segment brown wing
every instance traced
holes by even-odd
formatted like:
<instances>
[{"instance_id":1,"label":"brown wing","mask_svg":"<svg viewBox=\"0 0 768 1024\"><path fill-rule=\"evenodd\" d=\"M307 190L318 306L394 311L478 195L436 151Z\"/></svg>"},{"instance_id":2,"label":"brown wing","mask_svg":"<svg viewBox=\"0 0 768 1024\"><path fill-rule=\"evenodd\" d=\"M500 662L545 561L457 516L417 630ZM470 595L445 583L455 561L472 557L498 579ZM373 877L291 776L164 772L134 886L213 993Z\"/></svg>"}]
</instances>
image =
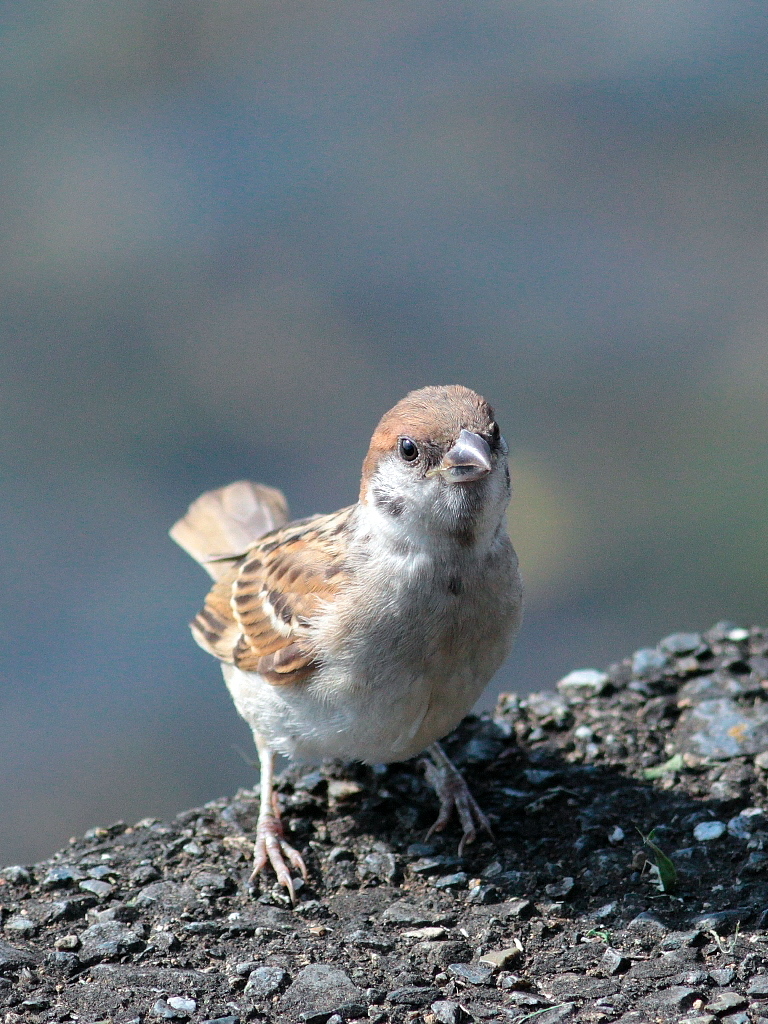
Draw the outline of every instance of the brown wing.
<instances>
[{"instance_id":1,"label":"brown wing","mask_svg":"<svg viewBox=\"0 0 768 1024\"><path fill-rule=\"evenodd\" d=\"M333 601L346 576L344 534L354 505L332 514L294 523L263 537L211 589L203 609L191 623L192 634L200 646L221 660L247 671L257 672L273 684L296 682L305 677L317 664L311 641L311 622L323 603Z\"/></svg>"},{"instance_id":2,"label":"brown wing","mask_svg":"<svg viewBox=\"0 0 768 1024\"><path fill-rule=\"evenodd\" d=\"M268 532L284 526L289 516L284 496L277 489L247 481L239 481L224 487L206 492L193 502L184 516L170 530L170 536L216 579L222 578L231 567L235 559L243 556L253 543Z\"/></svg>"}]
</instances>

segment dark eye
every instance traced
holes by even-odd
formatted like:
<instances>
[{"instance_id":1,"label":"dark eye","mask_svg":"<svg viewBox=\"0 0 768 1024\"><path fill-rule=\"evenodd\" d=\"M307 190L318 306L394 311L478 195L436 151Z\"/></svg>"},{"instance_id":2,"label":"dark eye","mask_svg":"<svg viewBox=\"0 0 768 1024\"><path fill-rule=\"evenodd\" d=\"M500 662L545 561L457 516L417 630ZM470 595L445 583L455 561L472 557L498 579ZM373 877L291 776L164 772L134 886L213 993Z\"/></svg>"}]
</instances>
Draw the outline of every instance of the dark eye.
<instances>
[{"instance_id":1,"label":"dark eye","mask_svg":"<svg viewBox=\"0 0 768 1024\"><path fill-rule=\"evenodd\" d=\"M498 442L500 435L500 429L497 422L496 424L495 420L490 427L489 433L492 443Z\"/></svg>"},{"instance_id":2,"label":"dark eye","mask_svg":"<svg viewBox=\"0 0 768 1024\"><path fill-rule=\"evenodd\" d=\"M398 440L398 452L401 458L407 462L413 462L418 458L419 450L415 442L411 438L403 437Z\"/></svg>"}]
</instances>

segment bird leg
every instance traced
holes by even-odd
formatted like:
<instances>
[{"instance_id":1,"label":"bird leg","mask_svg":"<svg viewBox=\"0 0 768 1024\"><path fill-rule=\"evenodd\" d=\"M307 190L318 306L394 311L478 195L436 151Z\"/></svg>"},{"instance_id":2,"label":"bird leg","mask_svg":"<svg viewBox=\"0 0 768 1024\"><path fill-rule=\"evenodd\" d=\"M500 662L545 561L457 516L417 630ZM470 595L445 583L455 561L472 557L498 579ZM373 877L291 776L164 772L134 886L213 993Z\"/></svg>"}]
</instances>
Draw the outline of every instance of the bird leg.
<instances>
[{"instance_id":1,"label":"bird leg","mask_svg":"<svg viewBox=\"0 0 768 1024\"><path fill-rule=\"evenodd\" d=\"M254 882L256 877L269 862L277 875L278 882L288 890L292 903L295 903L295 891L290 871L285 861L285 856L306 882L308 878L306 866L299 852L289 845L285 839L277 796L273 788L274 772L274 754L262 737L254 733L255 741L258 749L261 773L260 784L260 806L254 851L254 865L250 880Z\"/></svg>"},{"instance_id":2,"label":"bird leg","mask_svg":"<svg viewBox=\"0 0 768 1024\"><path fill-rule=\"evenodd\" d=\"M493 833L489 821L474 798L463 776L448 757L439 743L435 742L429 746L428 751L433 761L424 761L426 779L436 792L440 803L440 811L437 819L427 834L426 839L430 838L435 832L444 830L455 808L463 830L463 835L458 848L459 856L463 855L465 846L475 840L478 828L485 830L493 840Z\"/></svg>"}]
</instances>

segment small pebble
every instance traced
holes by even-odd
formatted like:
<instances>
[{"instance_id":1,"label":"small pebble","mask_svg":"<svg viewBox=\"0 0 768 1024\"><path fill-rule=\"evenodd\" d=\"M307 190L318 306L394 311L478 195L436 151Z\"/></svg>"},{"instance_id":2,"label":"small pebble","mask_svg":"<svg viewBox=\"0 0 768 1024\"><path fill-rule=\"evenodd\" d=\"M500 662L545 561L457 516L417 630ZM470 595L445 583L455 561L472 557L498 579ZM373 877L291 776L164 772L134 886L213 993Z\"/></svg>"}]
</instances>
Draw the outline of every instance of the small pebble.
<instances>
[{"instance_id":1,"label":"small pebble","mask_svg":"<svg viewBox=\"0 0 768 1024\"><path fill-rule=\"evenodd\" d=\"M609 947L605 951L600 961L600 966L604 972L610 975L618 974L628 969L630 961L617 950Z\"/></svg>"},{"instance_id":2,"label":"small pebble","mask_svg":"<svg viewBox=\"0 0 768 1024\"><path fill-rule=\"evenodd\" d=\"M167 1002L170 1007L175 1010L184 1013L194 1013L197 1008L197 1004L195 1000L191 998L178 996L168 997Z\"/></svg>"},{"instance_id":3,"label":"small pebble","mask_svg":"<svg viewBox=\"0 0 768 1024\"><path fill-rule=\"evenodd\" d=\"M570 697L595 697L603 693L609 685L609 676L604 672L593 669L584 669L570 672L557 683L557 689L564 695Z\"/></svg>"},{"instance_id":4,"label":"small pebble","mask_svg":"<svg viewBox=\"0 0 768 1024\"><path fill-rule=\"evenodd\" d=\"M439 889L459 888L465 886L470 878L466 872L457 872L452 874L441 876L432 880L432 884Z\"/></svg>"},{"instance_id":5,"label":"small pebble","mask_svg":"<svg viewBox=\"0 0 768 1024\"><path fill-rule=\"evenodd\" d=\"M490 983L496 966L485 963L481 963L476 965L470 964L452 964L448 966L447 970L450 975L459 980L474 985L486 985Z\"/></svg>"},{"instance_id":6,"label":"small pebble","mask_svg":"<svg viewBox=\"0 0 768 1024\"><path fill-rule=\"evenodd\" d=\"M8 884L19 885L23 885L30 884L32 880L31 871L27 868L20 865L13 865L0 868L0 878Z\"/></svg>"},{"instance_id":7,"label":"small pebble","mask_svg":"<svg viewBox=\"0 0 768 1024\"><path fill-rule=\"evenodd\" d=\"M489 966L494 969L502 969L506 967L521 956L521 951L517 946L513 946L498 950L489 951L479 958L479 963Z\"/></svg>"},{"instance_id":8,"label":"small pebble","mask_svg":"<svg viewBox=\"0 0 768 1024\"><path fill-rule=\"evenodd\" d=\"M463 1015L458 1002L446 1000L441 1000L431 1004L431 1010L437 1024L459 1024Z\"/></svg>"},{"instance_id":9,"label":"small pebble","mask_svg":"<svg viewBox=\"0 0 768 1024\"><path fill-rule=\"evenodd\" d=\"M696 650L702 644L702 636L698 633L689 633L682 632L672 634L661 640L659 646L662 650L674 655L679 655L688 654Z\"/></svg>"},{"instance_id":10,"label":"small pebble","mask_svg":"<svg viewBox=\"0 0 768 1024\"><path fill-rule=\"evenodd\" d=\"M733 980L735 976L734 968L730 968L714 969L709 972L709 976L714 983L720 987L724 987L730 984Z\"/></svg>"},{"instance_id":11,"label":"small pebble","mask_svg":"<svg viewBox=\"0 0 768 1024\"><path fill-rule=\"evenodd\" d=\"M740 815L728 820L727 827L728 833L735 838L743 840L747 840L751 837L752 831L752 825L751 820Z\"/></svg>"},{"instance_id":12,"label":"small pebble","mask_svg":"<svg viewBox=\"0 0 768 1024\"><path fill-rule=\"evenodd\" d=\"M725 1014L731 1013L744 1008L747 1004L747 999L739 993L732 990L724 990L716 994L715 998L705 1006L706 1010L719 1016Z\"/></svg>"},{"instance_id":13,"label":"small pebble","mask_svg":"<svg viewBox=\"0 0 768 1024\"><path fill-rule=\"evenodd\" d=\"M365 856L358 866L358 874L361 879L376 878L386 882L393 882L399 873L397 861L392 853L375 851Z\"/></svg>"},{"instance_id":14,"label":"small pebble","mask_svg":"<svg viewBox=\"0 0 768 1024\"><path fill-rule=\"evenodd\" d=\"M424 941L434 941L444 939L448 937L449 933L444 927L438 926L429 926L411 930L402 933L404 938L409 938Z\"/></svg>"},{"instance_id":15,"label":"small pebble","mask_svg":"<svg viewBox=\"0 0 768 1024\"><path fill-rule=\"evenodd\" d=\"M328 784L328 793L329 799L341 802L352 799L357 796L363 791L363 787L359 783L349 780L331 780Z\"/></svg>"},{"instance_id":16,"label":"small pebble","mask_svg":"<svg viewBox=\"0 0 768 1024\"><path fill-rule=\"evenodd\" d=\"M768 975L759 975L751 979L747 987L747 995L758 998L768 998Z\"/></svg>"},{"instance_id":17,"label":"small pebble","mask_svg":"<svg viewBox=\"0 0 768 1024\"><path fill-rule=\"evenodd\" d=\"M4 927L5 932L13 932L15 936L22 938L29 938L34 936L38 930L38 925L29 918L24 915L14 915L6 920Z\"/></svg>"},{"instance_id":18,"label":"small pebble","mask_svg":"<svg viewBox=\"0 0 768 1024\"><path fill-rule=\"evenodd\" d=\"M693 831L694 838L700 842L708 842L718 839L723 836L727 828L726 824L720 821L706 821L696 825Z\"/></svg>"},{"instance_id":19,"label":"small pebble","mask_svg":"<svg viewBox=\"0 0 768 1024\"><path fill-rule=\"evenodd\" d=\"M668 665L669 661L668 656L659 650L654 648L644 648L635 652L632 658L632 674L638 677L643 677L657 674L662 671Z\"/></svg>"},{"instance_id":20,"label":"small pebble","mask_svg":"<svg viewBox=\"0 0 768 1024\"><path fill-rule=\"evenodd\" d=\"M50 889L69 886L83 879L83 872L78 868L72 865L58 865L51 868L44 877L41 885L43 889Z\"/></svg>"},{"instance_id":21,"label":"small pebble","mask_svg":"<svg viewBox=\"0 0 768 1024\"><path fill-rule=\"evenodd\" d=\"M320 770L313 770L300 778L294 788L313 793L317 792L326 785L326 780Z\"/></svg>"},{"instance_id":22,"label":"small pebble","mask_svg":"<svg viewBox=\"0 0 768 1024\"><path fill-rule=\"evenodd\" d=\"M112 895L114 891L114 887L108 883L97 879L88 878L79 883L79 888L84 891L89 891L101 899L105 899Z\"/></svg>"},{"instance_id":23,"label":"small pebble","mask_svg":"<svg viewBox=\"0 0 768 1024\"><path fill-rule=\"evenodd\" d=\"M735 627L728 632L727 639L735 643L743 642L749 638L749 631L741 627Z\"/></svg>"}]
</instances>

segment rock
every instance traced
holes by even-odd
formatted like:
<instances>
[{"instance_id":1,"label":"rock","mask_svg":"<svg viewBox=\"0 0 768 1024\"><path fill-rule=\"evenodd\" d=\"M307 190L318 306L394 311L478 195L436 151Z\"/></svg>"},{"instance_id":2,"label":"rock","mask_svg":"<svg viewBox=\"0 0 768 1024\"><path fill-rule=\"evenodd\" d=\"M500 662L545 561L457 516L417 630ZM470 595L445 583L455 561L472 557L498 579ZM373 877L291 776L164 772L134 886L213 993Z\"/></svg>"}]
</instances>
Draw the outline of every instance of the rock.
<instances>
[{"instance_id":1,"label":"rock","mask_svg":"<svg viewBox=\"0 0 768 1024\"><path fill-rule=\"evenodd\" d=\"M14 968L37 963L42 959L41 955L34 951L24 950L17 947L0 939L0 970L7 968Z\"/></svg>"},{"instance_id":2,"label":"rock","mask_svg":"<svg viewBox=\"0 0 768 1024\"><path fill-rule=\"evenodd\" d=\"M402 937L414 939L421 941L434 941L448 938L450 933L443 926L428 926L417 929L410 930L402 933Z\"/></svg>"},{"instance_id":3,"label":"rock","mask_svg":"<svg viewBox=\"0 0 768 1024\"><path fill-rule=\"evenodd\" d=\"M445 889L460 888L466 886L469 879L467 873L461 871L452 874L441 876L433 880L432 883L437 889Z\"/></svg>"},{"instance_id":4,"label":"rock","mask_svg":"<svg viewBox=\"0 0 768 1024\"><path fill-rule=\"evenodd\" d=\"M513 899L505 902L496 908L496 912L497 916L505 918L513 918L523 920L529 917L533 914L535 908L531 900L525 899Z\"/></svg>"},{"instance_id":5,"label":"rock","mask_svg":"<svg viewBox=\"0 0 768 1024\"><path fill-rule=\"evenodd\" d=\"M702 642L702 636L698 633L691 633L682 632L672 634L661 640L659 646L661 650L673 655L681 655L691 653L701 646Z\"/></svg>"},{"instance_id":6,"label":"rock","mask_svg":"<svg viewBox=\"0 0 768 1024\"><path fill-rule=\"evenodd\" d=\"M536 1024L555 1024L570 1017L577 1009L576 1003L572 1002L567 1002L536 1013L535 1017L532 1022Z\"/></svg>"},{"instance_id":7,"label":"rock","mask_svg":"<svg viewBox=\"0 0 768 1024\"><path fill-rule=\"evenodd\" d=\"M29 868L19 865L13 865L0 868L0 882L13 885L29 885L32 881L32 874Z\"/></svg>"},{"instance_id":8,"label":"rock","mask_svg":"<svg viewBox=\"0 0 768 1024\"><path fill-rule=\"evenodd\" d=\"M116 921L108 921L91 925L80 935L81 947L79 958L83 963L91 964L141 948L142 940L135 931Z\"/></svg>"},{"instance_id":9,"label":"rock","mask_svg":"<svg viewBox=\"0 0 768 1024\"><path fill-rule=\"evenodd\" d=\"M582 698L587 698L599 696L610 686L609 674L593 669L584 669L571 672L560 680L556 685L559 692L570 699L575 697Z\"/></svg>"},{"instance_id":10,"label":"rock","mask_svg":"<svg viewBox=\"0 0 768 1024\"><path fill-rule=\"evenodd\" d=\"M655 915L649 912L642 912L628 923L627 928L634 931L643 931L661 936L667 932L667 926Z\"/></svg>"},{"instance_id":11,"label":"rock","mask_svg":"<svg viewBox=\"0 0 768 1024\"><path fill-rule=\"evenodd\" d=\"M703 1008L704 1009L719 1016L731 1013L744 1008L747 1004L747 999L739 993L732 990L723 990L716 994L715 998Z\"/></svg>"},{"instance_id":12,"label":"rock","mask_svg":"<svg viewBox=\"0 0 768 1024\"><path fill-rule=\"evenodd\" d=\"M521 951L516 945L498 950L493 950L486 953L479 957L479 963L490 966L493 970L506 968L510 964L521 956Z\"/></svg>"},{"instance_id":13,"label":"rock","mask_svg":"<svg viewBox=\"0 0 768 1024\"><path fill-rule=\"evenodd\" d=\"M485 963L481 963L477 965L456 963L448 966L448 973L460 981L474 985L486 985L490 983L497 965Z\"/></svg>"},{"instance_id":14,"label":"rock","mask_svg":"<svg viewBox=\"0 0 768 1024\"><path fill-rule=\"evenodd\" d=\"M393 945L392 939L387 936L378 935L367 929L358 929L344 936L343 941L348 944L355 945L376 950L380 952L386 952L392 949Z\"/></svg>"},{"instance_id":15,"label":"rock","mask_svg":"<svg viewBox=\"0 0 768 1024\"><path fill-rule=\"evenodd\" d=\"M664 670L669 663L669 659L667 655L661 651L655 648L644 648L635 652L632 658L632 674L637 677L641 678L656 675Z\"/></svg>"},{"instance_id":16,"label":"rock","mask_svg":"<svg viewBox=\"0 0 768 1024\"><path fill-rule=\"evenodd\" d=\"M389 852L374 851L364 857L358 867L358 874L361 879L376 878L389 883L393 882L399 876L399 869L395 856Z\"/></svg>"},{"instance_id":17,"label":"rock","mask_svg":"<svg viewBox=\"0 0 768 1024\"><path fill-rule=\"evenodd\" d=\"M201 871L193 874L190 880L192 886L196 889L207 895L214 896L224 895L235 890L236 886L234 880L227 875L222 873L209 871Z\"/></svg>"},{"instance_id":18,"label":"rock","mask_svg":"<svg viewBox=\"0 0 768 1024\"><path fill-rule=\"evenodd\" d=\"M175 1010L186 1014L190 1014L195 1012L197 1008L197 1004L195 1000L189 997L177 996L173 996L168 998L167 1002L170 1007Z\"/></svg>"},{"instance_id":19,"label":"rock","mask_svg":"<svg viewBox=\"0 0 768 1024\"><path fill-rule=\"evenodd\" d=\"M709 971L709 977L714 983L720 987L724 987L730 984L733 980L735 976L734 968L715 969Z\"/></svg>"},{"instance_id":20,"label":"rock","mask_svg":"<svg viewBox=\"0 0 768 1024\"><path fill-rule=\"evenodd\" d=\"M196 1004L194 1000L190 1000L177 997L173 997L170 999L160 998L153 1004L152 1013L155 1017L166 1020L183 1020L187 1019L188 1015L196 1009ZM193 1009L189 1010L184 1008L184 1005L191 1005Z\"/></svg>"},{"instance_id":21,"label":"rock","mask_svg":"<svg viewBox=\"0 0 768 1024\"><path fill-rule=\"evenodd\" d=\"M362 994L344 971L319 963L314 963L301 970L279 1001L278 1010L281 1015L288 1014L291 1019L297 1019L300 1014L332 1013L344 1004L360 1001Z\"/></svg>"},{"instance_id":22,"label":"rock","mask_svg":"<svg viewBox=\"0 0 768 1024\"><path fill-rule=\"evenodd\" d=\"M156 881L145 886L133 901L137 908L150 907L161 907L169 913L182 909L198 899L198 893L191 885L169 881Z\"/></svg>"},{"instance_id":23,"label":"rock","mask_svg":"<svg viewBox=\"0 0 768 1024\"><path fill-rule=\"evenodd\" d=\"M628 969L630 965L630 960L617 950L608 946L600 960L600 966L604 973L614 975L622 973Z\"/></svg>"},{"instance_id":24,"label":"rock","mask_svg":"<svg viewBox=\"0 0 768 1024\"><path fill-rule=\"evenodd\" d=\"M327 781L323 773L318 768L307 773L296 782L294 788L297 790L302 790L311 793L319 793L326 787Z\"/></svg>"},{"instance_id":25,"label":"rock","mask_svg":"<svg viewBox=\"0 0 768 1024\"><path fill-rule=\"evenodd\" d=\"M727 934L734 930L738 924L749 919L753 915L753 910L749 908L738 908L706 913L694 917L692 923L702 931L714 931L721 935Z\"/></svg>"},{"instance_id":26,"label":"rock","mask_svg":"<svg viewBox=\"0 0 768 1024\"><path fill-rule=\"evenodd\" d=\"M556 883L552 883L545 886L545 891L551 898L559 900L566 898L570 894L574 887L575 881L573 877L568 876Z\"/></svg>"},{"instance_id":27,"label":"rock","mask_svg":"<svg viewBox=\"0 0 768 1024\"><path fill-rule=\"evenodd\" d=\"M768 975L760 975L752 978L747 987L747 995L756 998L768 998Z\"/></svg>"},{"instance_id":28,"label":"rock","mask_svg":"<svg viewBox=\"0 0 768 1024\"><path fill-rule=\"evenodd\" d=\"M328 782L327 789L329 799L338 802L348 801L360 795L364 788L358 783L352 780L339 780L333 779Z\"/></svg>"},{"instance_id":29,"label":"rock","mask_svg":"<svg viewBox=\"0 0 768 1024\"><path fill-rule=\"evenodd\" d=\"M401 900L390 905L381 915L381 920L384 924L417 926L435 924L435 914L423 907L415 905L407 901Z\"/></svg>"},{"instance_id":30,"label":"rock","mask_svg":"<svg viewBox=\"0 0 768 1024\"><path fill-rule=\"evenodd\" d=\"M727 829L726 824L721 821L704 821L694 827L693 834L694 838L700 842L709 842L721 838L725 833Z\"/></svg>"},{"instance_id":31,"label":"rock","mask_svg":"<svg viewBox=\"0 0 768 1024\"><path fill-rule=\"evenodd\" d=\"M287 972L280 967L272 966L262 966L251 970L244 991L244 995L249 998L255 1000L267 999L277 993L283 986L288 978ZM239 974L244 972L238 969L243 966L239 964L235 971Z\"/></svg>"},{"instance_id":32,"label":"rock","mask_svg":"<svg viewBox=\"0 0 768 1024\"><path fill-rule=\"evenodd\" d=\"M616 902L611 902L606 904L605 904L593 911L590 916L593 921L603 921L615 914L616 910Z\"/></svg>"},{"instance_id":33,"label":"rock","mask_svg":"<svg viewBox=\"0 0 768 1024\"><path fill-rule=\"evenodd\" d=\"M743 755L761 753L768 745L768 710L760 706L750 708L739 705L728 697L704 702L684 710L674 730L676 744L681 751L691 753L700 757L723 760Z\"/></svg>"},{"instance_id":34,"label":"rock","mask_svg":"<svg viewBox=\"0 0 768 1024\"><path fill-rule=\"evenodd\" d=\"M79 883L78 889L92 893L101 899L108 899L114 892L114 887L108 883L97 879L88 878Z\"/></svg>"},{"instance_id":35,"label":"rock","mask_svg":"<svg viewBox=\"0 0 768 1024\"><path fill-rule=\"evenodd\" d=\"M430 1008L435 1018L436 1024L461 1024L462 1019L468 1019L466 1014L462 1011L458 1002L447 1000L440 1000L433 1003Z\"/></svg>"},{"instance_id":36,"label":"rock","mask_svg":"<svg viewBox=\"0 0 768 1024\"><path fill-rule=\"evenodd\" d=\"M437 989L430 987L425 987L409 985L394 990L386 994L386 1000L392 1004L418 1008L429 1005L436 1000L440 993Z\"/></svg>"},{"instance_id":37,"label":"rock","mask_svg":"<svg viewBox=\"0 0 768 1024\"><path fill-rule=\"evenodd\" d=\"M564 728L571 717L571 712L561 696L554 693L539 693L529 695L525 702L530 713L544 726L551 725L558 729Z\"/></svg>"},{"instance_id":38,"label":"rock","mask_svg":"<svg viewBox=\"0 0 768 1024\"><path fill-rule=\"evenodd\" d=\"M674 931L665 936L661 943L661 950L677 950L677 949L694 947L701 944L705 941L701 930L697 928L689 931Z\"/></svg>"},{"instance_id":39,"label":"rock","mask_svg":"<svg viewBox=\"0 0 768 1024\"><path fill-rule=\"evenodd\" d=\"M4 925L4 930L19 938L31 938L38 932L38 924L24 915L14 915L7 919Z\"/></svg>"},{"instance_id":40,"label":"rock","mask_svg":"<svg viewBox=\"0 0 768 1024\"><path fill-rule=\"evenodd\" d=\"M51 867L44 877L41 883L41 887L46 890L63 887L69 887L73 886L84 879L84 874L77 866L69 864L62 864Z\"/></svg>"},{"instance_id":41,"label":"rock","mask_svg":"<svg viewBox=\"0 0 768 1024\"><path fill-rule=\"evenodd\" d=\"M139 886L143 886L155 881L161 877L161 872L152 864L140 865L129 877L131 882L135 885Z\"/></svg>"},{"instance_id":42,"label":"rock","mask_svg":"<svg viewBox=\"0 0 768 1024\"><path fill-rule=\"evenodd\" d=\"M641 1002L641 1005L657 1005L667 1010L678 1011L687 1011L700 997L700 991L686 986L672 986L651 995Z\"/></svg>"},{"instance_id":43,"label":"rock","mask_svg":"<svg viewBox=\"0 0 768 1024\"><path fill-rule=\"evenodd\" d=\"M727 831L733 837L747 842L751 837L754 826L750 819L744 817L741 814L730 819L727 824Z\"/></svg>"}]
</instances>

